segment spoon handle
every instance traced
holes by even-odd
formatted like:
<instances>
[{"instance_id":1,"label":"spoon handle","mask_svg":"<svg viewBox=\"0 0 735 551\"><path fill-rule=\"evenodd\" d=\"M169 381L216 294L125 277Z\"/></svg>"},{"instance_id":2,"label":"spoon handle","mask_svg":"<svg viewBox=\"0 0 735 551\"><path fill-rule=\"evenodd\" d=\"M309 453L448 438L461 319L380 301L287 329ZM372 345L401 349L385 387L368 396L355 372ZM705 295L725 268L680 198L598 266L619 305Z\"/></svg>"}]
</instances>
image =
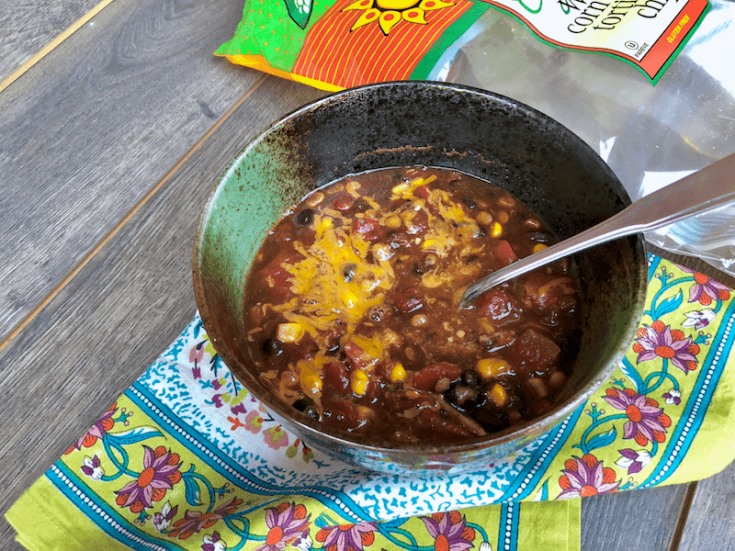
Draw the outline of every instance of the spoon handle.
<instances>
[{"instance_id":1,"label":"spoon handle","mask_svg":"<svg viewBox=\"0 0 735 551\"><path fill-rule=\"evenodd\" d=\"M734 153L690 175L640 199L610 218L574 236L501 269L473 283L466 288L460 301L460 308L464 307L478 296L496 285L577 252L621 237L653 230L670 225L692 216L711 210L735 199L735 157Z\"/></svg>"}]
</instances>

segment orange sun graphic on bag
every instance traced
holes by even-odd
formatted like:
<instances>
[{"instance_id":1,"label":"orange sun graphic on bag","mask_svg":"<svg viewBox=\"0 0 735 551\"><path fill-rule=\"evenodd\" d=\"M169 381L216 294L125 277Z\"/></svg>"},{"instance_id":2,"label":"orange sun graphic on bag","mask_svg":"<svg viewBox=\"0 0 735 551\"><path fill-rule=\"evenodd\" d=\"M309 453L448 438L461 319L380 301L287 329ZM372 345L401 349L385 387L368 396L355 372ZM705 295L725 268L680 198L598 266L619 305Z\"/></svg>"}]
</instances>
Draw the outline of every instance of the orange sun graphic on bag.
<instances>
[{"instance_id":1,"label":"orange sun graphic on bag","mask_svg":"<svg viewBox=\"0 0 735 551\"><path fill-rule=\"evenodd\" d=\"M355 10L364 11L350 29L352 31L369 24L376 22L385 35L389 34L392 29L402 21L414 24L426 25L425 12L446 8L454 5L453 3L440 0L358 0L347 7L342 11Z\"/></svg>"}]
</instances>

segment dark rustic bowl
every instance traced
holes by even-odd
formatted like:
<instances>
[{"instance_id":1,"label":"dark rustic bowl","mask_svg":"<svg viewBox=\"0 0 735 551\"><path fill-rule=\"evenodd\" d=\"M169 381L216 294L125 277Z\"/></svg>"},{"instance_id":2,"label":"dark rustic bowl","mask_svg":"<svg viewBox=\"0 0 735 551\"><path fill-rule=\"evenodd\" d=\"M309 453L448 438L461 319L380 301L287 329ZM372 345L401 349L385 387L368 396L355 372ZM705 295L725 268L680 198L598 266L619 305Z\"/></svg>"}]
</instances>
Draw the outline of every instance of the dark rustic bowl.
<instances>
[{"instance_id":1,"label":"dark rustic bowl","mask_svg":"<svg viewBox=\"0 0 735 551\"><path fill-rule=\"evenodd\" d=\"M194 285L198 307L215 349L244 386L290 429L314 446L347 462L376 470L399 472L478 469L519 449L563 421L608 378L632 342L643 308L647 278L647 262L641 237L624 238L575 256L584 302L580 347L568 389L554 410L532 422L510 428L501 433L456 444L387 448L324 433L309 419L274 398L248 368L243 310L244 284L252 258L269 229L289 206L299 202L308 191L350 174L383 167L419 165L453 168L500 185L534 210L562 238L569 237L615 214L631 202L621 184L601 158L574 134L550 118L514 100L483 91L454 85L413 81L365 86L338 93L302 108L274 124L246 147L228 167L205 207L196 238L193 261Z\"/></svg>"}]
</instances>

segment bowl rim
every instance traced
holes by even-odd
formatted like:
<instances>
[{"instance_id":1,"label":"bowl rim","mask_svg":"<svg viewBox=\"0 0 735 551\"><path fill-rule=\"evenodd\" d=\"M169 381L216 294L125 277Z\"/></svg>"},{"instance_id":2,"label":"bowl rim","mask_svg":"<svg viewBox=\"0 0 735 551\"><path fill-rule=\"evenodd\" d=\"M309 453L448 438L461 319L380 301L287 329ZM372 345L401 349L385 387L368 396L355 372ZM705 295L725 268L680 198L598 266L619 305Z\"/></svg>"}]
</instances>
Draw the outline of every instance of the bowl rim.
<instances>
[{"instance_id":1,"label":"bowl rim","mask_svg":"<svg viewBox=\"0 0 735 551\"><path fill-rule=\"evenodd\" d=\"M192 259L192 272L196 303L206 331L217 353L247 390L273 414L301 436L327 440L332 445L372 454L394 457L423 455L450 456L475 451L490 451L523 439L527 436L540 437L568 418L590 398L618 367L633 341L643 315L648 282L648 271L646 245L642 234L632 235L634 255L640 257L636 271L638 278L633 313L627 322L618 348L609 358L605 368L567 399L542 416L507 428L497 433L444 444L410 443L395 447L369 444L320 429L298 418L292 407L286 405L269 392L260 392L260 386L253 390L231 366L240 364L225 348L217 349L217 340L222 338L207 303L203 285L201 269L202 248L206 227L219 194L229 178L233 175L249 152L279 128L290 121L333 103L339 103L343 98L383 88L438 88L449 92L472 94L522 110L529 116L538 117L559 128L585 147L595 151L574 132L548 115L524 103L494 92L461 84L432 81L413 80L409 81L390 81L363 85L335 92L299 107L274 121L258 134L230 161L219 177L203 208L195 235ZM620 185L624 200L630 203L630 197L611 169L610 173ZM249 376L255 377L243 368Z\"/></svg>"}]
</instances>

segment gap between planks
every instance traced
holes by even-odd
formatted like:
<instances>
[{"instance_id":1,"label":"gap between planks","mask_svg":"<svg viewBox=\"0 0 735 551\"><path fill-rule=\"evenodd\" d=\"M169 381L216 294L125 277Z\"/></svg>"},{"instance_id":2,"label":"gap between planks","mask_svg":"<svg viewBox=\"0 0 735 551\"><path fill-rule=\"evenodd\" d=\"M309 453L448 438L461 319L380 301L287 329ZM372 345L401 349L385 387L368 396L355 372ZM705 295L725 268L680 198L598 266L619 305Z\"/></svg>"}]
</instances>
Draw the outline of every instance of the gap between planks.
<instances>
[{"instance_id":1,"label":"gap between planks","mask_svg":"<svg viewBox=\"0 0 735 551\"><path fill-rule=\"evenodd\" d=\"M684 498L670 546L668 551L678 551L687 522L692 505L697 491L698 483L696 482L691 482L688 487Z\"/></svg>"},{"instance_id":2,"label":"gap between planks","mask_svg":"<svg viewBox=\"0 0 735 551\"><path fill-rule=\"evenodd\" d=\"M13 83L37 63L78 30L111 3L114 0L103 0L55 38L37 53L25 62L0 83L0 93Z\"/></svg>"},{"instance_id":3,"label":"gap between planks","mask_svg":"<svg viewBox=\"0 0 735 551\"><path fill-rule=\"evenodd\" d=\"M0 354L33 320L72 280L125 225L144 205L148 203L151 199L177 171L201 146L263 83L269 76L264 73L253 85L234 105L227 110L172 168L167 171L164 175L133 207L97 244L49 293L7 336L0 344ZM104 3L108 4L113 0L104 0Z\"/></svg>"}]
</instances>

